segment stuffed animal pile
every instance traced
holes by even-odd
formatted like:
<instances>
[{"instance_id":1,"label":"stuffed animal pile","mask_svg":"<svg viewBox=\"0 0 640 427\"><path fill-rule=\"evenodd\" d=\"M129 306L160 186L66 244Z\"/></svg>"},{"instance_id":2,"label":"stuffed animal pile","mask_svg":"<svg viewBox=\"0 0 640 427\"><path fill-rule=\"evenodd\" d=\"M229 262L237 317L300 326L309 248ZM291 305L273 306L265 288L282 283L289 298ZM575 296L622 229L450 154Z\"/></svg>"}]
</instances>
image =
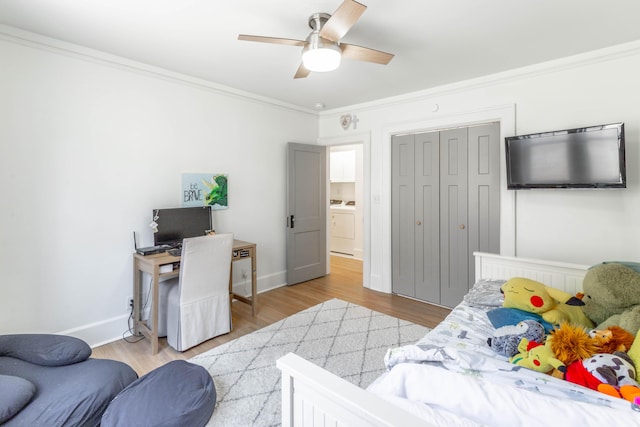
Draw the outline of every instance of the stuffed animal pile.
<instances>
[{"instance_id":1,"label":"stuffed animal pile","mask_svg":"<svg viewBox=\"0 0 640 427\"><path fill-rule=\"evenodd\" d=\"M508 357L511 363L540 372L547 373L606 394L633 402L640 400L640 385L637 381L636 367L640 368L640 272L620 263L604 263L589 269L583 284L584 294L574 296L530 279L514 278L507 281L501 288L504 295L503 307L487 314L496 328L494 336L488 339L488 346L498 353ZM511 324L504 321L506 309L508 319L521 319Z\"/></svg>"}]
</instances>

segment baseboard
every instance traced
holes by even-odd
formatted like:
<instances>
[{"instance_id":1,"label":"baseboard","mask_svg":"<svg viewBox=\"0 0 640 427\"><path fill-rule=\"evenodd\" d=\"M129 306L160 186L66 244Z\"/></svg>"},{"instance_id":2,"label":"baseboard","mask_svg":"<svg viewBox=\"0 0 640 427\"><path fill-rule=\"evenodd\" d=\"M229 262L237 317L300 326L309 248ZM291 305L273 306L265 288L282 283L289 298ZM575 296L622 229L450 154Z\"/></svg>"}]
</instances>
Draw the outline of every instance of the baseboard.
<instances>
[{"instance_id":1,"label":"baseboard","mask_svg":"<svg viewBox=\"0 0 640 427\"><path fill-rule=\"evenodd\" d=\"M93 348L121 339L126 336L130 336L128 324L129 314L126 314L101 321L59 332L57 334L73 336L81 339L88 343Z\"/></svg>"},{"instance_id":2,"label":"baseboard","mask_svg":"<svg viewBox=\"0 0 640 427\"><path fill-rule=\"evenodd\" d=\"M258 294L287 285L286 284L286 271L281 271L270 275L260 276L257 281L257 288ZM247 297L251 297L251 283L249 279L244 281L233 284L233 292L239 295Z\"/></svg>"},{"instance_id":3,"label":"baseboard","mask_svg":"<svg viewBox=\"0 0 640 427\"><path fill-rule=\"evenodd\" d=\"M81 339L88 343L92 348L113 342L131 335L128 324L129 313L70 329L58 332L57 334L73 336ZM258 277L258 293L264 292L281 287L286 285L286 270L269 275ZM244 281L233 286L234 292L238 289L238 294L251 297L251 285L250 281Z\"/></svg>"},{"instance_id":4,"label":"baseboard","mask_svg":"<svg viewBox=\"0 0 640 427\"><path fill-rule=\"evenodd\" d=\"M369 286L370 289L373 290L382 292L389 293L387 289L386 291L385 289L381 275L371 274L370 278L371 278Z\"/></svg>"}]
</instances>

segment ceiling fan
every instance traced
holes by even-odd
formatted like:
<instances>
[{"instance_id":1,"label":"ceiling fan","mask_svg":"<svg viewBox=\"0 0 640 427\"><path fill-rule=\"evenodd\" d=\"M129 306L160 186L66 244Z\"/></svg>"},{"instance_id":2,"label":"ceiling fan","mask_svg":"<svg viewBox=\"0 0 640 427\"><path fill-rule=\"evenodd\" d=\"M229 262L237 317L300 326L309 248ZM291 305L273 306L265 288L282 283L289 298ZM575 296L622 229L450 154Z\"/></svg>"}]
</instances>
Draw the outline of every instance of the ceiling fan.
<instances>
[{"instance_id":1,"label":"ceiling fan","mask_svg":"<svg viewBox=\"0 0 640 427\"><path fill-rule=\"evenodd\" d=\"M293 78L303 78L308 76L311 71L332 71L338 67L342 57L357 60L387 65L394 56L393 54L351 44L341 43L340 41L368 7L353 0L345 0L332 15L325 13L315 13L309 17L308 23L312 31L306 40L301 40L241 34L237 37L240 40L296 46L302 47L302 62Z\"/></svg>"}]
</instances>

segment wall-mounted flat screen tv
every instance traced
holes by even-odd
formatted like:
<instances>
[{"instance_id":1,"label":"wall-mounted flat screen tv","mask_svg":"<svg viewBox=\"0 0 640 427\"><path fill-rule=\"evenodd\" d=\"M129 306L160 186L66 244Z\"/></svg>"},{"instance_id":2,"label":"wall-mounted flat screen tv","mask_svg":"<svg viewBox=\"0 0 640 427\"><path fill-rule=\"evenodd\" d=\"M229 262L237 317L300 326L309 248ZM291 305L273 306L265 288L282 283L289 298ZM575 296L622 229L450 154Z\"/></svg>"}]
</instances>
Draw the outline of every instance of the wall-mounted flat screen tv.
<instances>
[{"instance_id":1,"label":"wall-mounted flat screen tv","mask_svg":"<svg viewBox=\"0 0 640 427\"><path fill-rule=\"evenodd\" d=\"M625 144L624 127L623 122L603 125L516 136L505 138L506 150L507 189L520 189L589 188L626 188Z\"/></svg>"},{"instance_id":2,"label":"wall-mounted flat screen tv","mask_svg":"<svg viewBox=\"0 0 640 427\"><path fill-rule=\"evenodd\" d=\"M181 244L184 238L203 236L212 229L212 218L211 209L208 205L201 207L175 208L153 210L153 217L157 225L157 231L154 235L154 245L162 245L177 246Z\"/></svg>"}]
</instances>

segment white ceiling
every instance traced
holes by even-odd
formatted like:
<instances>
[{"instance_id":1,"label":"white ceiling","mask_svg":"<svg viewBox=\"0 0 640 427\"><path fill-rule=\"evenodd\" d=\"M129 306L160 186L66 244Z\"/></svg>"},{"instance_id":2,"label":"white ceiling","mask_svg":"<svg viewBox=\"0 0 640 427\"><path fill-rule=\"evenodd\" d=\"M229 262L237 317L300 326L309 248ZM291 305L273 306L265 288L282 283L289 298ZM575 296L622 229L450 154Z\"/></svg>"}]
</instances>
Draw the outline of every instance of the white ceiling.
<instances>
[{"instance_id":1,"label":"white ceiling","mask_svg":"<svg viewBox=\"0 0 640 427\"><path fill-rule=\"evenodd\" d=\"M292 79L300 62L300 47L237 41L239 33L299 39L305 39L309 32L308 17L315 12L333 12L343 0L0 0L0 23L224 85L309 109L320 103L331 109L403 94L615 45L640 39L640 0L361 0L368 8L342 41L392 53L396 56L387 66L344 59L338 70L327 73L313 73L305 79Z\"/></svg>"}]
</instances>

